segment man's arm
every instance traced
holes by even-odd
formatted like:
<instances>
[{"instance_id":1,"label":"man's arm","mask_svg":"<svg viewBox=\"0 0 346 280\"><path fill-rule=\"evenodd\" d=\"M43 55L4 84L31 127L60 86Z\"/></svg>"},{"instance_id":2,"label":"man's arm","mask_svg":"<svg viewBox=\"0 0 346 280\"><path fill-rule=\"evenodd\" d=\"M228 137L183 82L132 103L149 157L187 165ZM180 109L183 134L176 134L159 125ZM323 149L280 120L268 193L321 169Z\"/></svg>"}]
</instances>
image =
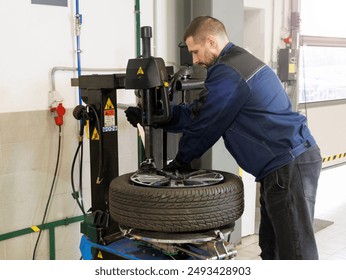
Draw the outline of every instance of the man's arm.
<instances>
[{"instance_id":1,"label":"man's arm","mask_svg":"<svg viewBox=\"0 0 346 280\"><path fill-rule=\"evenodd\" d=\"M206 88L209 92L208 95L197 116L193 114L191 106L180 106L173 109L173 121L175 118L175 126L181 130L183 134L179 144L179 149L176 158L179 162L188 163L204 154L209 148L213 146L224 133L231 125L249 96L249 89L247 85L240 75L224 64L217 64L210 71L207 79L205 83Z\"/></svg>"}]
</instances>

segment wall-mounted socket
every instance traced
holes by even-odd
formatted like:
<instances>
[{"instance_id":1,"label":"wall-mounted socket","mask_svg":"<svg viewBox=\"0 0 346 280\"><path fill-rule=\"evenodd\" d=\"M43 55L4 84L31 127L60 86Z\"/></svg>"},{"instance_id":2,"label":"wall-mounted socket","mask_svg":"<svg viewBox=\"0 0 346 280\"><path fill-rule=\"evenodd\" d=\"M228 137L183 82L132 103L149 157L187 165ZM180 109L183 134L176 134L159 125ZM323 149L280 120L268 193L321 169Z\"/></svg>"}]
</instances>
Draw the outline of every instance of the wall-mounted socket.
<instances>
[{"instance_id":1,"label":"wall-mounted socket","mask_svg":"<svg viewBox=\"0 0 346 280\"><path fill-rule=\"evenodd\" d=\"M58 106L58 104L63 102L63 99L61 95L56 91L49 91L48 96L48 107L50 108Z\"/></svg>"}]
</instances>

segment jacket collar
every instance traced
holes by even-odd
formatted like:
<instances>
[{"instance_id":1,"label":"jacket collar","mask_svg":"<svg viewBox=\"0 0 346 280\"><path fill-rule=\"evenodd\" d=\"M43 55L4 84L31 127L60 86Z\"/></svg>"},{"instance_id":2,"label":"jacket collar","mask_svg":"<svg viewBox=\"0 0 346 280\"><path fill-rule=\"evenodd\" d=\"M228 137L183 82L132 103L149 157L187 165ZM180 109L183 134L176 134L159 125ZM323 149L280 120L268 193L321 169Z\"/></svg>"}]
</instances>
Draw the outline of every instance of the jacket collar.
<instances>
[{"instance_id":1,"label":"jacket collar","mask_svg":"<svg viewBox=\"0 0 346 280\"><path fill-rule=\"evenodd\" d=\"M220 54L219 57L221 57L225 55L227 51L233 47L234 45L233 43L229 42L223 49Z\"/></svg>"},{"instance_id":2,"label":"jacket collar","mask_svg":"<svg viewBox=\"0 0 346 280\"><path fill-rule=\"evenodd\" d=\"M215 63L214 64L218 63L223 56L235 45L233 43L229 42L222 50L219 55Z\"/></svg>"}]
</instances>

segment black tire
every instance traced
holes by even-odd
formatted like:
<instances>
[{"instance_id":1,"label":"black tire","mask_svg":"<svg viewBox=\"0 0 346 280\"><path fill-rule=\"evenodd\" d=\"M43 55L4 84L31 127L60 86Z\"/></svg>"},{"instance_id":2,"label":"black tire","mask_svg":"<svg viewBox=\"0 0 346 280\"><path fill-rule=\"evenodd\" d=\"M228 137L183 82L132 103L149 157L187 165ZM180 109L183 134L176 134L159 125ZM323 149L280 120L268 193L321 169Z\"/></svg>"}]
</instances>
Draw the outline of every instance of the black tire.
<instances>
[{"instance_id":1,"label":"black tire","mask_svg":"<svg viewBox=\"0 0 346 280\"><path fill-rule=\"evenodd\" d=\"M244 209L244 193L242 180L234 174L217 171L224 176L224 181L216 185L197 187L181 187L177 188L167 187L150 187L134 185L130 180L132 173L126 174L113 179L110 185L109 194L109 207L111 218L123 226L131 227L139 229L160 232L191 232L212 229L233 223L236 220L241 217Z\"/></svg>"}]
</instances>

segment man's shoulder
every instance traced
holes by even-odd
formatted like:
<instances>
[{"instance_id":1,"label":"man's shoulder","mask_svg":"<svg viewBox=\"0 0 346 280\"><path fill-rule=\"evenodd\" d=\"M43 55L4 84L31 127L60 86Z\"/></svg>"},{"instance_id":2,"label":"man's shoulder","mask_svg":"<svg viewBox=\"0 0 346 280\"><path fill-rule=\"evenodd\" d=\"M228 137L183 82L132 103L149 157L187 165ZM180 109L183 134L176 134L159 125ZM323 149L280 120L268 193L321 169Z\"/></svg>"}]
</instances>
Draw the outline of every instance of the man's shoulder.
<instances>
[{"instance_id":1,"label":"man's shoulder","mask_svg":"<svg viewBox=\"0 0 346 280\"><path fill-rule=\"evenodd\" d=\"M232 68L236 71L246 80L252 77L257 71L266 66L266 64L262 61L243 48L236 45L234 45L226 51L224 55L220 58L219 63L225 64Z\"/></svg>"}]
</instances>

